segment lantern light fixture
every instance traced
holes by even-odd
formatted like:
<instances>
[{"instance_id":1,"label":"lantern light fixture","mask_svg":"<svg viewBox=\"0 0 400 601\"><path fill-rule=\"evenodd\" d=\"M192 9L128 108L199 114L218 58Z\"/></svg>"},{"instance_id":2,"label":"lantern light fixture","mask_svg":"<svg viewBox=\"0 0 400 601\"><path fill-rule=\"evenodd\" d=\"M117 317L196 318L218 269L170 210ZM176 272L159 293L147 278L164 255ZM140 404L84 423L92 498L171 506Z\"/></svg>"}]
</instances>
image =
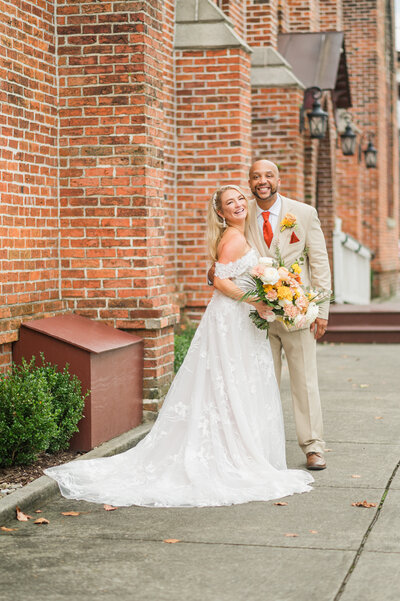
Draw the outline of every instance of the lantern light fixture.
<instances>
[{"instance_id":1,"label":"lantern light fixture","mask_svg":"<svg viewBox=\"0 0 400 601\"><path fill-rule=\"evenodd\" d=\"M358 161L361 162L361 155L363 151L364 156L366 168L377 168L377 155L378 151L374 146L372 141L373 133L369 132L369 134L363 134L360 141L359 148ZM368 137L368 143L366 148L362 151L362 142L365 135L369 136Z\"/></svg>"},{"instance_id":2,"label":"lantern light fixture","mask_svg":"<svg viewBox=\"0 0 400 601\"><path fill-rule=\"evenodd\" d=\"M328 123L328 113L322 109L319 99L322 97L323 91L318 87L312 87L306 89L304 93L304 99L302 107L300 109L300 134L304 129L304 114L306 101L307 101L310 94L313 99L312 110L307 113L310 135L311 139L321 139L325 137Z\"/></svg>"},{"instance_id":3,"label":"lantern light fixture","mask_svg":"<svg viewBox=\"0 0 400 601\"><path fill-rule=\"evenodd\" d=\"M356 149L356 139L357 137L351 125L351 116L346 112L343 116L347 123L344 132L340 134L342 152L344 156L354 156Z\"/></svg>"}]
</instances>

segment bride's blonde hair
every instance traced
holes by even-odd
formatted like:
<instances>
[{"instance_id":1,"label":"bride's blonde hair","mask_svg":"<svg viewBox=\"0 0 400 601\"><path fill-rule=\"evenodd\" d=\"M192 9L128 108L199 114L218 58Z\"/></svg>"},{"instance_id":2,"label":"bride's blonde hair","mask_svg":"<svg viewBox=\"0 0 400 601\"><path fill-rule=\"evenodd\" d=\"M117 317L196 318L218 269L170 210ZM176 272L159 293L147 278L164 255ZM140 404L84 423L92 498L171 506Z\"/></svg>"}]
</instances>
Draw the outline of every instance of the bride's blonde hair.
<instances>
[{"instance_id":1,"label":"bride's blonde hair","mask_svg":"<svg viewBox=\"0 0 400 601\"><path fill-rule=\"evenodd\" d=\"M243 192L237 185L229 184L221 187L215 191L210 199L208 207L207 224L207 240L209 256L214 263L217 259L217 248L223 234L227 226L223 217L217 214L222 211L221 197L223 192L230 189L233 189L237 191L247 199L247 198ZM247 214L246 219L247 221L248 216Z\"/></svg>"}]
</instances>

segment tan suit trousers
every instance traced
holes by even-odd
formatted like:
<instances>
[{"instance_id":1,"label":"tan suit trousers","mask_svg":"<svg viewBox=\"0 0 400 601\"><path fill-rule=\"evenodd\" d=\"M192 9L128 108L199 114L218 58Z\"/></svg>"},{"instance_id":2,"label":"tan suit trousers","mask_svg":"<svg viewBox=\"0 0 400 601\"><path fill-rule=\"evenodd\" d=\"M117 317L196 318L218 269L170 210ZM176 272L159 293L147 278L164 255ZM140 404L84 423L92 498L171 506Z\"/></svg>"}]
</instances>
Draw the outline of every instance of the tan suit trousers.
<instances>
[{"instance_id":1,"label":"tan suit trousers","mask_svg":"<svg viewBox=\"0 0 400 601\"><path fill-rule=\"evenodd\" d=\"M269 335L276 376L279 386L281 379L282 357L282 349L284 350L289 368L290 382L298 442L305 454L312 451L324 453L323 428L322 415L318 383L316 353L316 341L309 328L290 332L280 322L273 322L270 326Z\"/></svg>"}]
</instances>

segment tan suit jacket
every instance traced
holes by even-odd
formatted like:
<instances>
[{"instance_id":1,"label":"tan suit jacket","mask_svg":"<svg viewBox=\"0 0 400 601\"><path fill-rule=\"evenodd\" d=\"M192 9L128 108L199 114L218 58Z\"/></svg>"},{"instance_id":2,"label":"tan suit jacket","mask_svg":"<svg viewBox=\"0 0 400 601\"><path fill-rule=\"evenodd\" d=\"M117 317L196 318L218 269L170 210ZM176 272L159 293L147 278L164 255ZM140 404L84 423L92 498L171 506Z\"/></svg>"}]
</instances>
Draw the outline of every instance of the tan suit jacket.
<instances>
[{"instance_id":1,"label":"tan suit jacket","mask_svg":"<svg viewBox=\"0 0 400 601\"><path fill-rule=\"evenodd\" d=\"M281 211L271 246L268 248L261 233L257 220L256 199L249 200L249 217L246 232L246 237L251 246L257 250L261 256L275 256L276 247L279 246L280 252L287 268L303 254L305 247L309 250L302 268L301 278L304 285L318 289L331 290L331 279L329 263L325 240L315 208L301 202L289 199L281 195ZM297 227L280 232L280 224L287 212L296 215ZM328 319L329 309L329 301L319 304L319 317ZM298 242L290 243L293 230L299 240Z\"/></svg>"}]
</instances>

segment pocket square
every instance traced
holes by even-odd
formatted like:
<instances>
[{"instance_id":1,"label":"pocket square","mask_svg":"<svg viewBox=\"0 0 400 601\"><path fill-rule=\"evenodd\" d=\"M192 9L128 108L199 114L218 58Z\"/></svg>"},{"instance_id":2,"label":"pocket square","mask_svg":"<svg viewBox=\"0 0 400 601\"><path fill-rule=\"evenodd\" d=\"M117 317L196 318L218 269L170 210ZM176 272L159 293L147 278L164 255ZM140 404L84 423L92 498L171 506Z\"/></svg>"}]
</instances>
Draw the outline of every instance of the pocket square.
<instances>
[{"instance_id":1,"label":"pocket square","mask_svg":"<svg viewBox=\"0 0 400 601\"><path fill-rule=\"evenodd\" d=\"M291 235L290 242L290 244L294 243L299 242L299 239L294 231L293 231Z\"/></svg>"}]
</instances>

